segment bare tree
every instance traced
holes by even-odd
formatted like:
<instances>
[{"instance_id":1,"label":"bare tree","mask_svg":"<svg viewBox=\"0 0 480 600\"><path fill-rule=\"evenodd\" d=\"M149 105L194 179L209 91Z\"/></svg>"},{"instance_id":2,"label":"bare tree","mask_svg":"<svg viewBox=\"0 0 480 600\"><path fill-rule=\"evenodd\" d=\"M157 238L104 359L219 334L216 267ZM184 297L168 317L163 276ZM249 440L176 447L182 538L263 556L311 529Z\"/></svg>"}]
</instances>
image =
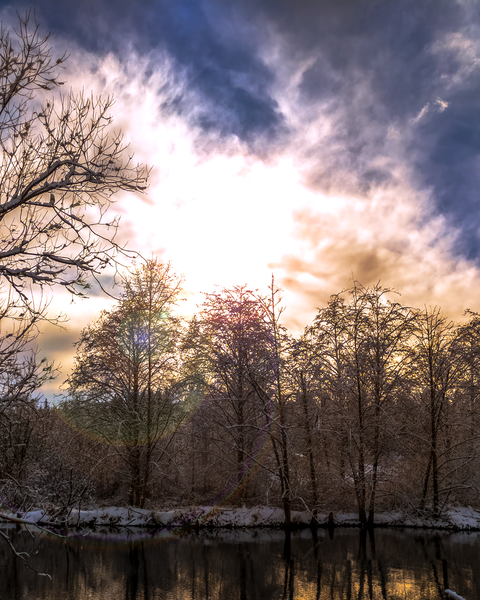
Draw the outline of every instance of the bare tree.
<instances>
[{"instance_id":1,"label":"bare tree","mask_svg":"<svg viewBox=\"0 0 480 600\"><path fill-rule=\"evenodd\" d=\"M106 221L105 214L112 202L112 195L120 190L140 192L146 189L147 170L142 165L133 165L120 133L112 133L110 129L112 118L109 113L114 100L89 97L82 93L53 96L52 92L62 84L58 72L66 59L65 55L54 59L48 36L42 37L37 24L28 12L24 18L19 17L16 30L10 31L2 26L0 36L0 276L15 294L9 298L33 314L39 314L32 300L32 288L60 285L79 297L89 285L85 278L98 275L122 249L114 240L119 221L115 218Z\"/></svg>"},{"instance_id":2,"label":"bare tree","mask_svg":"<svg viewBox=\"0 0 480 600\"><path fill-rule=\"evenodd\" d=\"M334 407L332 429L338 431L341 440L340 455L340 472L344 475L344 461L349 463L361 522L366 524L368 511L368 523L373 526L381 460L385 458L387 453L396 437L395 425L396 395L401 386L408 362L415 312L386 298L391 290L377 285L367 289L357 284L348 292L349 303L340 295L333 296L328 306L319 311L313 327L308 329L308 335L317 354L319 375L323 377L325 389Z\"/></svg>"},{"instance_id":3,"label":"bare tree","mask_svg":"<svg viewBox=\"0 0 480 600\"><path fill-rule=\"evenodd\" d=\"M412 377L415 381L419 410L418 415L422 430L419 437L422 442L419 446L422 450L423 458L428 458L425 466L420 507L424 509L430 496L434 514L438 515L441 499L447 497L457 485L448 479L454 471L458 476L464 457L464 445L468 435L468 423L465 412L459 416L455 414L457 407L457 397L463 383L466 367L465 354L460 349L456 325L443 316L439 307L425 308L417 319L414 370ZM452 431L455 422L461 422L460 431Z\"/></svg>"},{"instance_id":4,"label":"bare tree","mask_svg":"<svg viewBox=\"0 0 480 600\"><path fill-rule=\"evenodd\" d=\"M160 450L156 461L154 455L162 438L169 440L195 407L201 390L200 381L183 371L179 353L181 329L180 321L172 313L180 292L181 279L172 273L169 264L151 260L125 278L123 296L114 310L102 313L100 319L85 329L78 343L75 366L67 382L68 399L60 406L63 414L80 429L116 449L128 469L129 504L143 507L148 496L152 472L167 449Z\"/></svg>"},{"instance_id":5,"label":"bare tree","mask_svg":"<svg viewBox=\"0 0 480 600\"><path fill-rule=\"evenodd\" d=\"M196 328L195 343L197 361L203 359L203 368L209 381L208 406L217 434L211 437L223 456L227 471L228 488L236 489L238 501L246 502L249 495L249 474L255 464L255 448L261 437L265 435L263 406L252 383L252 373L258 374L259 358L265 351L266 332L263 307L246 286L237 286L206 295L197 319L192 322L190 329Z\"/></svg>"},{"instance_id":6,"label":"bare tree","mask_svg":"<svg viewBox=\"0 0 480 600\"><path fill-rule=\"evenodd\" d=\"M322 374L321 363L317 358L318 346L313 345L308 335L302 335L300 338L292 341L287 362L287 367L292 384L296 388L297 428L295 438L300 444L298 455L302 457L304 452L308 461L308 467L305 473L299 473L302 479L308 478L310 488L308 494L309 498L305 504L309 505L314 520L320 507L319 464L318 451L323 449L326 465L320 465L329 468L328 450L322 424L323 409L322 404Z\"/></svg>"},{"instance_id":7,"label":"bare tree","mask_svg":"<svg viewBox=\"0 0 480 600\"><path fill-rule=\"evenodd\" d=\"M281 289L276 287L273 274L269 288L269 294L265 296L258 293L252 295L262 308L265 327L267 334L264 344L265 350L264 368L250 374L252 383L263 403L267 423L271 418L272 424L269 431L281 489L281 496L285 519L284 524L288 530L291 525L291 513L294 496L291 473L291 449L292 443L288 418L288 403L295 394L285 364L288 356L287 351L292 343L285 328L281 323L281 317L285 309L282 300ZM272 408L275 408L275 415L272 419Z\"/></svg>"}]
</instances>

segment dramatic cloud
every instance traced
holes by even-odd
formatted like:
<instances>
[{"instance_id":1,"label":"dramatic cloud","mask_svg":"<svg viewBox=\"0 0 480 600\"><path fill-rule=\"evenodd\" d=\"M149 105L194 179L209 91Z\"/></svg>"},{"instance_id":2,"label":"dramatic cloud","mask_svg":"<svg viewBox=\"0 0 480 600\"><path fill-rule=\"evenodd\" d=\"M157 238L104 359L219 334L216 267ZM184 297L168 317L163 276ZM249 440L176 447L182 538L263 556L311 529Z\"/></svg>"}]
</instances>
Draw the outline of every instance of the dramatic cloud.
<instances>
[{"instance_id":1,"label":"dramatic cloud","mask_svg":"<svg viewBox=\"0 0 480 600\"><path fill-rule=\"evenodd\" d=\"M250 38L217 28L215 6L192 0L180 0L173 2L169 0L129 2L120 0L113 7L111 2L95 0L79 3L74 0L63 0L60 10L57 2L47 0L38 4L39 16L47 26L68 37L95 54L104 55L113 52L122 59L132 50L151 57L150 71L155 71L157 52L167 52L175 63L173 78L186 78L190 89L197 94L200 102L193 114L190 109L188 99L180 92L163 107L187 116L204 129L226 136L234 135L255 145L259 135L271 139L283 131L282 116L269 92L274 76L256 54Z\"/></svg>"},{"instance_id":2,"label":"dramatic cloud","mask_svg":"<svg viewBox=\"0 0 480 600\"><path fill-rule=\"evenodd\" d=\"M285 290L287 324L298 331L310 321L315 309L355 279L366 285L379 281L402 292L404 301L413 305L440 304L453 318L460 318L465 307L478 308L480 244L480 108L480 4L466 1L402 0L301 1L279 0L142 0L138 2L94 0L84 2L41 0L34 7L45 30L54 29L55 52L70 52L65 74L67 85L90 94L113 94L117 102L112 110L115 126L122 129L138 160L154 166L147 196L119 196L113 210L122 216L119 239L133 249L172 260L174 269L186 275L186 314L194 311L203 291L211 291L214 285L247 284L265 289L271 270ZM95 298L71 326L76 331L108 303L94 287ZM1 14L4 20L15 18L12 7Z\"/></svg>"}]
</instances>

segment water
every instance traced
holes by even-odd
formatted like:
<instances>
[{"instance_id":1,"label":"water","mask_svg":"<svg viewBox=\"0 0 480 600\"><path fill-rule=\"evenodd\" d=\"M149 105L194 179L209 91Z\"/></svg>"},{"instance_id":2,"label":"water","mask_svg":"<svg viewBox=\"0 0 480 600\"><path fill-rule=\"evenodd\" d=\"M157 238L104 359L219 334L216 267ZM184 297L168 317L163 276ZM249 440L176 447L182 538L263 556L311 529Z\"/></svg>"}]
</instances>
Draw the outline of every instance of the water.
<instances>
[{"instance_id":1,"label":"water","mask_svg":"<svg viewBox=\"0 0 480 600\"><path fill-rule=\"evenodd\" d=\"M480 600L480 534L427 532L418 530L376 530L373 536L354 529L336 529L331 540L328 531L319 530L316 543L309 529L292 533L289 541L282 531L263 530L243 531L215 531L170 535L143 535L143 540L133 533L103 534L97 531L96 539L84 532L77 538L64 541L47 537L32 537L26 532L10 527L1 530L9 534L17 549L34 553L28 561L33 568L50 574L52 579L39 576L15 559L5 543L0 542L0 599L5 600L236 600L349 600L358 599L419 600L444 599L443 590L448 587L469 600Z\"/></svg>"}]
</instances>

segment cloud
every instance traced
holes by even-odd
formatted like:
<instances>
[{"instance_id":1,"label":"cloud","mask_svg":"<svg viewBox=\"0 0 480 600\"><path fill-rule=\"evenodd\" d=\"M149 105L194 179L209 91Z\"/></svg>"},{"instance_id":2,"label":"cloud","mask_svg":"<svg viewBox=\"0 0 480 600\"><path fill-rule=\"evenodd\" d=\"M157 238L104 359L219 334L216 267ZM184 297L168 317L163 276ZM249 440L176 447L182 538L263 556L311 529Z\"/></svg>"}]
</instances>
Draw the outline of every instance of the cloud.
<instances>
[{"instance_id":1,"label":"cloud","mask_svg":"<svg viewBox=\"0 0 480 600\"><path fill-rule=\"evenodd\" d=\"M423 212L428 212L431 201L426 193L422 197L405 182L403 186L378 188L367 199L345 198L336 211L327 212L308 207L299 208L294 215L295 229L294 234L298 242L293 253L286 254L271 266L278 273L277 280L285 289L290 305L286 315L289 327L298 331L305 325L306 315L313 317L313 308L325 305L331 295L352 286L354 280L366 286L379 283L402 293L401 301L411 306L439 305L451 319L460 320L466 308L477 309L480 290L480 270L472 262L456 257L453 251L460 231L452 229L443 217L425 221Z\"/></svg>"},{"instance_id":2,"label":"cloud","mask_svg":"<svg viewBox=\"0 0 480 600\"><path fill-rule=\"evenodd\" d=\"M346 0L340 4L334 0L291 2L287 0L233 0L227 3L217 0L141 0L135 3L120 0L114 6L105 0L63 1L60 8L53 0L40 0L37 4L38 17L68 41L101 58L111 54L123 65L133 53L144 58L146 80L169 64L168 76L158 90L157 116L176 115L198 131L197 148L212 153L238 140L263 159L291 150L292 139L306 138L298 133L325 118L331 125L330 133L305 146L304 158L311 164L310 183L323 191L364 194L394 177L395 165L382 159L386 156L408 160L418 190L433 190L433 217L442 213L453 226L464 229L455 251L460 255L478 259L480 250L477 202L480 123L476 99L480 91L478 42L479 12L475 3L451 1L439 8L434 0ZM285 104L285 88L289 88L296 115ZM396 131L401 143L393 146L391 132Z\"/></svg>"},{"instance_id":3,"label":"cloud","mask_svg":"<svg viewBox=\"0 0 480 600\"><path fill-rule=\"evenodd\" d=\"M449 104L449 102L447 102L439 98L437 98L436 101L436 107L438 112L442 112L448 108Z\"/></svg>"},{"instance_id":4,"label":"cloud","mask_svg":"<svg viewBox=\"0 0 480 600\"><path fill-rule=\"evenodd\" d=\"M478 197L480 118L477 100L480 92L478 39L480 13L476 4L451 2L442 6L442 11L433 1L353 2L291 2L266 0L259 2L236 3L244 17L268 23L270 33L265 42L265 54L271 53L272 39L277 38L276 47L285 62L306 65L296 86L296 110L310 119L304 126L311 128L323 118L330 123L330 129L304 150L310 169L309 182L321 191L364 195L377 186L394 181L398 163L408 163L413 183L421 193L431 192L431 219L443 215L451 226L463 230L452 250L458 255L478 260L480 251ZM278 76L282 69L271 67ZM398 134L393 144L392 130Z\"/></svg>"},{"instance_id":5,"label":"cloud","mask_svg":"<svg viewBox=\"0 0 480 600\"><path fill-rule=\"evenodd\" d=\"M419 113L418 114L412 121L413 125L419 122L428 112L430 107L430 103L426 103ZM448 107L448 103L444 103L447 105Z\"/></svg>"},{"instance_id":6,"label":"cloud","mask_svg":"<svg viewBox=\"0 0 480 600\"><path fill-rule=\"evenodd\" d=\"M143 0L134 3L124 0L119 0L114 7L106 0L87 0L80 4L74 0L64 0L60 5L52 0L43 0L37 3L36 10L45 27L56 31L84 49L103 57L112 52L121 59L132 51L150 57L149 72L155 71L157 57L167 53L175 65L171 78L188 81L188 89L197 96L197 109L191 113L189 99L179 92L164 108L189 117L206 132L211 132L226 138L235 136L255 148L259 142L258 137L271 141L285 133L282 115L268 89L274 76L251 47L249 38L227 35L217 27L215 6L195 0L158 0L154 2Z\"/></svg>"}]
</instances>

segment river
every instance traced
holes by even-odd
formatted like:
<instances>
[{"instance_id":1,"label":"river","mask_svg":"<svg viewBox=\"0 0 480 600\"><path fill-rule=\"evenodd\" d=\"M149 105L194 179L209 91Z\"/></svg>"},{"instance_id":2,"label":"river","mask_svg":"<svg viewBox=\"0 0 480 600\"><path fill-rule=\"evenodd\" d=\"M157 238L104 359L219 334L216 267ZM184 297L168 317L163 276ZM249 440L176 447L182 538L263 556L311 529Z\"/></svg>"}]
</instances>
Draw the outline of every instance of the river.
<instances>
[{"instance_id":1,"label":"river","mask_svg":"<svg viewBox=\"0 0 480 600\"><path fill-rule=\"evenodd\" d=\"M123 531L115 533L83 531L66 540L36 534L32 537L27 531L8 526L1 531L8 534L18 550L30 552L29 566L51 575L51 579L37 574L15 558L5 542L0 542L0 599L5 600L167 600L351 600L356 599L421 600L444 599L443 591L448 587L469 600L480 600L480 534L411 530L377 529L371 534L354 529L336 529L332 534L319 528L316 541L310 529L293 532L289 538L282 530L207 531L175 533L159 532L152 534Z\"/></svg>"}]
</instances>

